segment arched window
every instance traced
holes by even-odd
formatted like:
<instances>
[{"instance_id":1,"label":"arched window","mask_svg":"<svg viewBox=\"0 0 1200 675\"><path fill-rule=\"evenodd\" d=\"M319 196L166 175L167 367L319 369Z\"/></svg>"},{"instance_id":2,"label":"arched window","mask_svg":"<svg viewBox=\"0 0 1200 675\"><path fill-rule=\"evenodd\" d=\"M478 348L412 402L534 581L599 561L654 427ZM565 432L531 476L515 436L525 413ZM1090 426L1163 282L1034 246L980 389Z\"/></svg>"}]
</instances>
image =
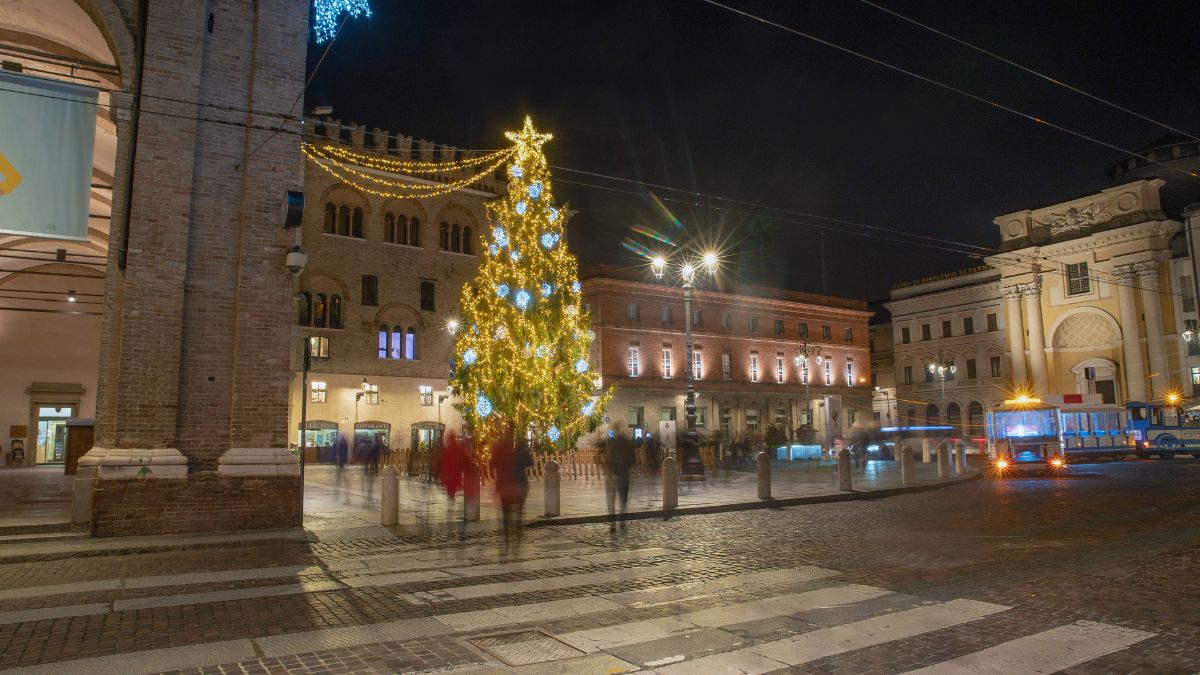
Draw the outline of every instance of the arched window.
<instances>
[{"instance_id":1,"label":"arched window","mask_svg":"<svg viewBox=\"0 0 1200 675\"><path fill-rule=\"evenodd\" d=\"M930 403L926 409L926 425L935 425L940 423L940 414L938 406Z\"/></svg>"},{"instance_id":2,"label":"arched window","mask_svg":"<svg viewBox=\"0 0 1200 675\"><path fill-rule=\"evenodd\" d=\"M390 355L392 359L400 359L402 355L403 334L401 326L397 325L393 330L391 334Z\"/></svg>"},{"instance_id":3,"label":"arched window","mask_svg":"<svg viewBox=\"0 0 1200 675\"><path fill-rule=\"evenodd\" d=\"M959 404L952 402L947 405L946 418L946 423L955 427L955 429L951 432L959 435L963 434L960 429L961 423L961 410Z\"/></svg>"},{"instance_id":4,"label":"arched window","mask_svg":"<svg viewBox=\"0 0 1200 675\"><path fill-rule=\"evenodd\" d=\"M396 236L394 240L394 243L407 244L409 240L409 234L408 230L409 226L407 217L403 215L398 215L396 222Z\"/></svg>"},{"instance_id":5,"label":"arched window","mask_svg":"<svg viewBox=\"0 0 1200 675\"><path fill-rule=\"evenodd\" d=\"M472 232L472 228L468 226L464 226L462 232L462 252L468 254L473 254Z\"/></svg>"},{"instance_id":6,"label":"arched window","mask_svg":"<svg viewBox=\"0 0 1200 675\"><path fill-rule=\"evenodd\" d=\"M317 294L313 309L313 321L312 325L316 327L326 327L327 299L325 294Z\"/></svg>"},{"instance_id":7,"label":"arched window","mask_svg":"<svg viewBox=\"0 0 1200 675\"><path fill-rule=\"evenodd\" d=\"M359 238L364 238L363 223L363 212L361 208L357 207L353 209L352 224L352 236Z\"/></svg>"},{"instance_id":8,"label":"arched window","mask_svg":"<svg viewBox=\"0 0 1200 675\"><path fill-rule=\"evenodd\" d=\"M324 219L324 226L323 230L325 233L334 234L336 231L337 209L335 205L331 202L327 202L325 206Z\"/></svg>"},{"instance_id":9,"label":"arched window","mask_svg":"<svg viewBox=\"0 0 1200 675\"><path fill-rule=\"evenodd\" d=\"M378 358L385 359L388 357L388 349L389 329L385 324L378 329Z\"/></svg>"},{"instance_id":10,"label":"arched window","mask_svg":"<svg viewBox=\"0 0 1200 675\"><path fill-rule=\"evenodd\" d=\"M461 228L457 223L452 226L450 243L451 251L456 252L461 252Z\"/></svg>"},{"instance_id":11,"label":"arched window","mask_svg":"<svg viewBox=\"0 0 1200 675\"><path fill-rule=\"evenodd\" d=\"M439 227L439 249L443 251L449 250L449 226L446 222L442 222Z\"/></svg>"},{"instance_id":12,"label":"arched window","mask_svg":"<svg viewBox=\"0 0 1200 675\"><path fill-rule=\"evenodd\" d=\"M395 217L390 213L386 213L384 217L384 242L395 243L396 241L396 226Z\"/></svg>"},{"instance_id":13,"label":"arched window","mask_svg":"<svg viewBox=\"0 0 1200 675\"><path fill-rule=\"evenodd\" d=\"M342 328L342 304L340 295L332 295L329 302L329 327L338 329Z\"/></svg>"},{"instance_id":14,"label":"arched window","mask_svg":"<svg viewBox=\"0 0 1200 675\"><path fill-rule=\"evenodd\" d=\"M339 207L337 225L337 234L348 237L350 229L350 208L344 204Z\"/></svg>"},{"instance_id":15,"label":"arched window","mask_svg":"<svg viewBox=\"0 0 1200 675\"><path fill-rule=\"evenodd\" d=\"M968 423L967 434L982 435L985 433L984 422L984 413L982 404L977 401L972 401L968 407Z\"/></svg>"},{"instance_id":16,"label":"arched window","mask_svg":"<svg viewBox=\"0 0 1200 675\"><path fill-rule=\"evenodd\" d=\"M308 326L311 324L312 310L312 298L310 293L306 292L302 292L299 296L298 301L298 310L297 323L301 326Z\"/></svg>"},{"instance_id":17,"label":"arched window","mask_svg":"<svg viewBox=\"0 0 1200 675\"><path fill-rule=\"evenodd\" d=\"M421 246L421 223L419 218L413 217L409 223L408 236L408 244L414 246Z\"/></svg>"},{"instance_id":18,"label":"arched window","mask_svg":"<svg viewBox=\"0 0 1200 675\"><path fill-rule=\"evenodd\" d=\"M405 358L411 360L416 359L416 335L413 327L408 327L405 337Z\"/></svg>"}]
</instances>

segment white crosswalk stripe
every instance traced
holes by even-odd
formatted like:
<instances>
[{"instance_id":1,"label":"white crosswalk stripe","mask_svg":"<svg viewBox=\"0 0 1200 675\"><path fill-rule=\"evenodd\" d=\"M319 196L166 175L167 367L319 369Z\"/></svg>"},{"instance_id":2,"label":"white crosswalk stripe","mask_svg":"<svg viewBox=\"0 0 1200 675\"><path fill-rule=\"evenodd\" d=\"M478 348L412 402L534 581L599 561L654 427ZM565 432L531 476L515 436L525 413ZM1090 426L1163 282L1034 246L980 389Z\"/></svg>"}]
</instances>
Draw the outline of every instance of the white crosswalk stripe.
<instances>
[{"instance_id":1,"label":"white crosswalk stripe","mask_svg":"<svg viewBox=\"0 0 1200 675\"><path fill-rule=\"evenodd\" d=\"M1007 675L1021 673L1053 673L1123 649L1154 636L1152 633L1092 621L1080 621L1075 623L1019 638L967 655L912 672L934 675L949 675L991 673Z\"/></svg>"}]
</instances>

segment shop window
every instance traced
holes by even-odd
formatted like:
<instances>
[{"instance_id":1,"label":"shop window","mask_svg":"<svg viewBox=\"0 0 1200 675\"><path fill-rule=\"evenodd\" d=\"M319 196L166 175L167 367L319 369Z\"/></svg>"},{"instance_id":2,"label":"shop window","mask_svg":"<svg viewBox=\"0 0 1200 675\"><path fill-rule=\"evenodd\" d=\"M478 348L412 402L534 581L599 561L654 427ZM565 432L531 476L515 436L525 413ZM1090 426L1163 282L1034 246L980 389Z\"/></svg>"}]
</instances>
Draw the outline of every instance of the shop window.
<instances>
[{"instance_id":1,"label":"shop window","mask_svg":"<svg viewBox=\"0 0 1200 675\"><path fill-rule=\"evenodd\" d=\"M327 202L325 205L323 231L328 234L333 234L336 232L337 220L337 207L331 202Z\"/></svg>"},{"instance_id":2,"label":"shop window","mask_svg":"<svg viewBox=\"0 0 1200 675\"><path fill-rule=\"evenodd\" d=\"M327 387L325 382L318 381L310 382L310 402L315 403L325 403L327 399Z\"/></svg>"},{"instance_id":3,"label":"shop window","mask_svg":"<svg viewBox=\"0 0 1200 675\"><path fill-rule=\"evenodd\" d=\"M640 428L643 426L644 418L644 408L641 406L632 406L627 408L627 424L629 428Z\"/></svg>"},{"instance_id":4,"label":"shop window","mask_svg":"<svg viewBox=\"0 0 1200 675\"><path fill-rule=\"evenodd\" d=\"M435 286L433 281L429 280L420 280L420 307L421 311L435 311Z\"/></svg>"},{"instance_id":5,"label":"shop window","mask_svg":"<svg viewBox=\"0 0 1200 675\"><path fill-rule=\"evenodd\" d=\"M677 412L675 406L660 406L660 410L659 421L676 421L676 416Z\"/></svg>"},{"instance_id":6,"label":"shop window","mask_svg":"<svg viewBox=\"0 0 1200 675\"><path fill-rule=\"evenodd\" d=\"M425 406L433 406L433 393L432 386L426 385L419 385L419 395L420 405Z\"/></svg>"},{"instance_id":7,"label":"shop window","mask_svg":"<svg viewBox=\"0 0 1200 675\"><path fill-rule=\"evenodd\" d=\"M298 305L298 312L297 321L299 326L307 326L311 325L312 317L312 294L308 292L303 292L299 294Z\"/></svg>"},{"instance_id":8,"label":"shop window","mask_svg":"<svg viewBox=\"0 0 1200 675\"><path fill-rule=\"evenodd\" d=\"M329 302L329 327L337 329L342 328L342 301L340 295L332 295Z\"/></svg>"},{"instance_id":9,"label":"shop window","mask_svg":"<svg viewBox=\"0 0 1200 675\"><path fill-rule=\"evenodd\" d=\"M309 341L310 359L325 360L329 359L329 338L320 336L308 337Z\"/></svg>"},{"instance_id":10,"label":"shop window","mask_svg":"<svg viewBox=\"0 0 1200 675\"><path fill-rule=\"evenodd\" d=\"M361 280L361 289L362 305L375 306L378 304L378 278L374 275L362 275Z\"/></svg>"}]
</instances>

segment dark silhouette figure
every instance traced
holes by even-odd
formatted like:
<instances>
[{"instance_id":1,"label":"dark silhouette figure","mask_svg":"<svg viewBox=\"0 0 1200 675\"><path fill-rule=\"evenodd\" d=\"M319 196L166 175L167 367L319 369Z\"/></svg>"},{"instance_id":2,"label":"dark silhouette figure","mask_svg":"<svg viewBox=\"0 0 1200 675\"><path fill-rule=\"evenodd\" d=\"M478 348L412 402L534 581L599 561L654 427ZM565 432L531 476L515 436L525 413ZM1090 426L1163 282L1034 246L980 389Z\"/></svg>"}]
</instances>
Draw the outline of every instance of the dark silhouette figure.
<instances>
[{"instance_id":1,"label":"dark silhouette figure","mask_svg":"<svg viewBox=\"0 0 1200 675\"><path fill-rule=\"evenodd\" d=\"M621 530L625 528L625 523L630 484L630 472L635 462L634 446L628 437L618 434L610 441L607 462L607 474L606 490L610 527L610 532L615 532L619 521Z\"/></svg>"},{"instance_id":2,"label":"dark silhouette figure","mask_svg":"<svg viewBox=\"0 0 1200 675\"><path fill-rule=\"evenodd\" d=\"M524 502L528 493L528 479L525 471L532 465L532 459L526 447L514 443L512 432L508 430L497 440L492 451L491 466L496 477L496 492L502 508L502 525L504 536L504 554L519 550L522 534L522 517Z\"/></svg>"}]
</instances>

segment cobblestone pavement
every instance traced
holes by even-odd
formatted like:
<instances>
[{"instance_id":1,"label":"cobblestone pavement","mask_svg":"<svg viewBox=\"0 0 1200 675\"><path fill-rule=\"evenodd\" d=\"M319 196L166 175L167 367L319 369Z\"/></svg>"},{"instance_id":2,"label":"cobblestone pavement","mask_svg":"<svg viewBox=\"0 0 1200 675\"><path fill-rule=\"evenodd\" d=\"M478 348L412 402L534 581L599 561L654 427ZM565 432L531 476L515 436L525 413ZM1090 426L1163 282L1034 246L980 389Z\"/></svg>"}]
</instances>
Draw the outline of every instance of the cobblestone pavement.
<instances>
[{"instance_id":1,"label":"cobblestone pavement","mask_svg":"<svg viewBox=\"0 0 1200 675\"><path fill-rule=\"evenodd\" d=\"M880 499L632 522L614 534L603 523L530 529L521 544L505 552L494 532L437 533L317 542L262 541L166 552L41 560L0 565L0 669L52 673L317 673L449 671L457 673L808 672L1191 673L1200 669L1200 460L1183 459L1077 465L1065 479L975 480L932 491Z\"/></svg>"}]
</instances>

